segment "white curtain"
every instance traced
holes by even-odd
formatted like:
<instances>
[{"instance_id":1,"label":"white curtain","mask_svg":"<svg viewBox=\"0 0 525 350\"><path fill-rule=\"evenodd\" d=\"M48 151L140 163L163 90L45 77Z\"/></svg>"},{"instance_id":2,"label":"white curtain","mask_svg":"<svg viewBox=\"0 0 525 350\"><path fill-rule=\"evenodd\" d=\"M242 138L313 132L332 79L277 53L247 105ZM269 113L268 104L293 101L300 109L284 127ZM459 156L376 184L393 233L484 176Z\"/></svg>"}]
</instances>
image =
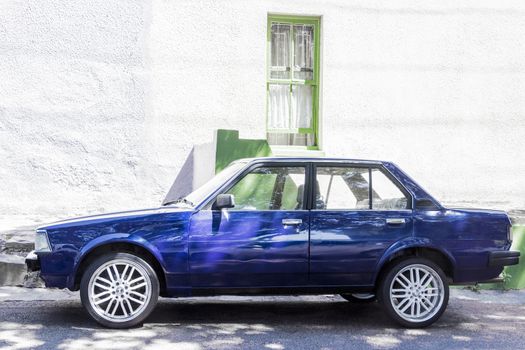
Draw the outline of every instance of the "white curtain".
<instances>
[{"instance_id":1,"label":"white curtain","mask_svg":"<svg viewBox=\"0 0 525 350\"><path fill-rule=\"evenodd\" d=\"M283 145L304 146L314 146L315 140L313 134L284 133L268 133L267 137L269 144L274 145Z\"/></svg>"},{"instance_id":2,"label":"white curtain","mask_svg":"<svg viewBox=\"0 0 525 350\"><path fill-rule=\"evenodd\" d=\"M312 125L312 117L313 119L312 111L313 107L312 92L312 87L308 85L294 85L292 88L292 128L310 128Z\"/></svg>"},{"instance_id":3,"label":"white curtain","mask_svg":"<svg viewBox=\"0 0 525 350\"><path fill-rule=\"evenodd\" d=\"M268 111L268 127L271 129L290 129L290 100L289 85L285 84L273 84L269 86Z\"/></svg>"}]
</instances>

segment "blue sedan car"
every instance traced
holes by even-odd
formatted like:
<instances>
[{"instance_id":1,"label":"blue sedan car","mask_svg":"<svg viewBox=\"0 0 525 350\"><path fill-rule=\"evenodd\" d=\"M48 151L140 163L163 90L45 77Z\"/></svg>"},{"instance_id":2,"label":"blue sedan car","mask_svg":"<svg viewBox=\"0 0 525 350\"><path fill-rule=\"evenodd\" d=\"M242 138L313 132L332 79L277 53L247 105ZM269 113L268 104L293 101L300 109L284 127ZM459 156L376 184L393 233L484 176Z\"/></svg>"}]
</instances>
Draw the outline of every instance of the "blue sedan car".
<instances>
[{"instance_id":1,"label":"blue sedan car","mask_svg":"<svg viewBox=\"0 0 525 350\"><path fill-rule=\"evenodd\" d=\"M336 293L351 302L379 301L388 315L404 327L425 327L436 321L446 309L449 296L449 285L486 281L498 277L504 266L518 263L520 253L511 251L511 223L505 212L500 211L445 208L393 163L380 161L306 158L256 158L236 161L201 187L188 195L157 208L100 215L57 222L37 229L35 251L25 260L30 270L39 270L46 286L79 290L83 305L90 316L105 327L126 328L142 323L155 307L158 297L204 296L226 294L305 294Z\"/></svg>"}]
</instances>

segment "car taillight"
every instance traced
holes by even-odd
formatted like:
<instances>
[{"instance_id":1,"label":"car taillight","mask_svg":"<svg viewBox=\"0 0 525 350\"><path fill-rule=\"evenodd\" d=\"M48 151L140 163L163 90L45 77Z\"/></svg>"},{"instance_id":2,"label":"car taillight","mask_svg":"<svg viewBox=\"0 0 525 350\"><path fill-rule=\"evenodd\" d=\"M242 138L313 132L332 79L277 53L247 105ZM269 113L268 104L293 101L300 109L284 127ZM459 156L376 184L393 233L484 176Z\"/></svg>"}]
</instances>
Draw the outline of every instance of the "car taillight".
<instances>
[{"instance_id":1,"label":"car taillight","mask_svg":"<svg viewBox=\"0 0 525 350\"><path fill-rule=\"evenodd\" d=\"M513 240L513 236L512 225L508 225L508 240L512 242Z\"/></svg>"}]
</instances>

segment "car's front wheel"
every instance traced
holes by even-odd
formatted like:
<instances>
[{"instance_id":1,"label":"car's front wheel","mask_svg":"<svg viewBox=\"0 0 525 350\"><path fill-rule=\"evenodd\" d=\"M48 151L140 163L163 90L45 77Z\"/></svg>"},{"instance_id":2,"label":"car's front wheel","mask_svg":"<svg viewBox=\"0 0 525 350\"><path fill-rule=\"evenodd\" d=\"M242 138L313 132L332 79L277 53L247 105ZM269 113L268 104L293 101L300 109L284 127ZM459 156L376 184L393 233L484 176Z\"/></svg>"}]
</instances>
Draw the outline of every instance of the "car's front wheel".
<instances>
[{"instance_id":1,"label":"car's front wheel","mask_svg":"<svg viewBox=\"0 0 525 350\"><path fill-rule=\"evenodd\" d=\"M93 319L104 326L112 328L128 328L142 323L155 307L159 293L159 282L154 270L146 261L139 257L128 253L110 253L102 256L93 261L87 268L82 277L80 289L81 300L84 307Z\"/></svg>"},{"instance_id":2,"label":"car's front wheel","mask_svg":"<svg viewBox=\"0 0 525 350\"><path fill-rule=\"evenodd\" d=\"M422 258L410 258L399 262L391 267L385 275L380 284L378 292L378 298L388 315L400 324L406 327L413 328L425 327L435 322L442 314L447 307L449 295L449 288L447 279L441 268L436 264L429 260Z\"/></svg>"}]
</instances>

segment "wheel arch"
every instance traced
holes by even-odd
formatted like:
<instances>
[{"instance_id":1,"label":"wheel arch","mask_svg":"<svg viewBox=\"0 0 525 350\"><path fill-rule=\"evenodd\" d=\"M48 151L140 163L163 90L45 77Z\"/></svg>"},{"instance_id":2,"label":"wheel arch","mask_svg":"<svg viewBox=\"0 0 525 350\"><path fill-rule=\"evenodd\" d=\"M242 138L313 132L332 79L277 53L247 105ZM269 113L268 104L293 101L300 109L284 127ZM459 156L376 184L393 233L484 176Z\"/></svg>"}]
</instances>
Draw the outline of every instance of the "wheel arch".
<instances>
[{"instance_id":1,"label":"wheel arch","mask_svg":"<svg viewBox=\"0 0 525 350\"><path fill-rule=\"evenodd\" d=\"M445 250L432 244L428 241L419 241L406 242L394 246L387 250L378 264L376 271L378 271L374 277L374 285L377 285L378 281L388 268L398 261L411 257L424 257L436 263L443 271L450 281L454 280L456 262L452 254Z\"/></svg>"},{"instance_id":2,"label":"wheel arch","mask_svg":"<svg viewBox=\"0 0 525 350\"><path fill-rule=\"evenodd\" d=\"M79 289L82 276L90 262L103 255L109 253L123 252L132 254L141 257L151 265L157 275L159 281L161 296L166 290L166 275L162 258L157 250L146 241L124 239L130 236L121 237L119 234L119 237L111 237L98 242L94 242L84 249L78 257L75 270L70 278L69 285L69 289L74 290Z\"/></svg>"}]
</instances>

